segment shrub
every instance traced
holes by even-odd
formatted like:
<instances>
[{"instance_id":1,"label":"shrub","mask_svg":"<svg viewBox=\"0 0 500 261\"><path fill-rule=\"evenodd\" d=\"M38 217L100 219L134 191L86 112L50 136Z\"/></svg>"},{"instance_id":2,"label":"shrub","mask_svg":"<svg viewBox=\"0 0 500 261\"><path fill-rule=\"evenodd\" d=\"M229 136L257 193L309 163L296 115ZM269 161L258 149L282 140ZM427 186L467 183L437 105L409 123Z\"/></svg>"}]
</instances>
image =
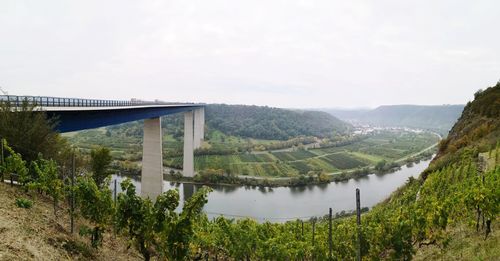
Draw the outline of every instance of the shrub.
<instances>
[{"instance_id":1,"label":"shrub","mask_svg":"<svg viewBox=\"0 0 500 261\"><path fill-rule=\"evenodd\" d=\"M24 198L16 198L16 205L21 208L30 209L32 207L33 203L31 200Z\"/></svg>"}]
</instances>

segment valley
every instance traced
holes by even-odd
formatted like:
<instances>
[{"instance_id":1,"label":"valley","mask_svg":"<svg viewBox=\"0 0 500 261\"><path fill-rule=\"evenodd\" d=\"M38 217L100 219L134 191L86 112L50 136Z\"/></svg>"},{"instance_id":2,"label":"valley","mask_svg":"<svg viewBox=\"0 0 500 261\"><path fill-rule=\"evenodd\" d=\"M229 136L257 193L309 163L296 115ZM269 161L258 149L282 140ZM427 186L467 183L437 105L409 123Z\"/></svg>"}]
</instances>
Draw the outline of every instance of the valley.
<instances>
[{"instance_id":1,"label":"valley","mask_svg":"<svg viewBox=\"0 0 500 261\"><path fill-rule=\"evenodd\" d=\"M209 131L208 136L201 149L195 152L195 169L198 173L213 172L244 178L295 178L303 176L337 175L336 179L345 178L348 173L356 172L366 174L371 171L387 171L393 168L430 156L432 152L431 147L439 142L439 135L429 132L400 128L367 128L363 131L358 127L357 132L338 137L336 141L317 137L296 137L286 141L245 138L226 135L219 131ZM108 129L97 129L71 134L67 136L70 142L83 149L89 149L98 145L110 147L118 171L131 174L138 173L140 169L140 161L142 157L141 144L141 137L137 135L107 135ZM182 170L182 140L175 139L172 135L165 135L163 144L164 150L164 165L167 174L173 174Z\"/></svg>"}]
</instances>

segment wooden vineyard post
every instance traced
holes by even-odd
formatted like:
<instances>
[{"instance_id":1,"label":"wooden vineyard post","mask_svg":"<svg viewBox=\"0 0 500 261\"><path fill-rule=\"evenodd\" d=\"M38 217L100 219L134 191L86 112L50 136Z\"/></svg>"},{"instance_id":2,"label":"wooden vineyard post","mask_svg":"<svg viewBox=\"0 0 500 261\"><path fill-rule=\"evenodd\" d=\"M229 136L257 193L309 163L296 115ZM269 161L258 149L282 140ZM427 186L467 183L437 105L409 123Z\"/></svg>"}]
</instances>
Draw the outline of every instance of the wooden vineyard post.
<instances>
[{"instance_id":1,"label":"wooden vineyard post","mask_svg":"<svg viewBox=\"0 0 500 261\"><path fill-rule=\"evenodd\" d=\"M71 179L71 192L70 211L70 229L72 235L74 231L74 211L75 197L74 193L75 177L75 154L73 151L72 156L72 160Z\"/></svg>"},{"instance_id":2,"label":"wooden vineyard post","mask_svg":"<svg viewBox=\"0 0 500 261\"><path fill-rule=\"evenodd\" d=\"M299 220L297 219L298 220L294 223L296 224L295 229L295 236L297 239L298 240L300 239L299 226Z\"/></svg>"},{"instance_id":3,"label":"wooden vineyard post","mask_svg":"<svg viewBox=\"0 0 500 261\"><path fill-rule=\"evenodd\" d=\"M4 162L4 140L2 137L1 142L1 163L3 166Z\"/></svg>"},{"instance_id":4,"label":"wooden vineyard post","mask_svg":"<svg viewBox=\"0 0 500 261\"><path fill-rule=\"evenodd\" d=\"M361 259L361 216L360 197L360 191L358 187L356 190L356 206L357 224L358 241L357 256L357 260L360 261Z\"/></svg>"},{"instance_id":5,"label":"wooden vineyard post","mask_svg":"<svg viewBox=\"0 0 500 261\"><path fill-rule=\"evenodd\" d=\"M332 260L333 249L332 234L332 208L329 208L329 227L328 231L329 249L329 259Z\"/></svg>"},{"instance_id":6,"label":"wooden vineyard post","mask_svg":"<svg viewBox=\"0 0 500 261\"><path fill-rule=\"evenodd\" d=\"M497 145L495 149L495 167L498 163L498 149L500 146L500 141L497 141Z\"/></svg>"},{"instance_id":7,"label":"wooden vineyard post","mask_svg":"<svg viewBox=\"0 0 500 261\"><path fill-rule=\"evenodd\" d=\"M312 245L314 248L315 242L315 220L312 220Z\"/></svg>"},{"instance_id":8,"label":"wooden vineyard post","mask_svg":"<svg viewBox=\"0 0 500 261\"><path fill-rule=\"evenodd\" d=\"M1 145L1 164L3 167L4 163L4 139L2 139L4 138L0 139ZM1 182L4 182L4 174L3 169L0 174L1 174Z\"/></svg>"},{"instance_id":9,"label":"wooden vineyard post","mask_svg":"<svg viewBox=\"0 0 500 261\"><path fill-rule=\"evenodd\" d=\"M315 242L315 219L313 219L312 222L312 247L313 245L312 252L312 260L315 260L315 248L314 250Z\"/></svg>"},{"instance_id":10,"label":"wooden vineyard post","mask_svg":"<svg viewBox=\"0 0 500 261\"><path fill-rule=\"evenodd\" d=\"M114 191L113 198L116 205L117 191L117 180L115 177L114 184Z\"/></svg>"},{"instance_id":11,"label":"wooden vineyard post","mask_svg":"<svg viewBox=\"0 0 500 261\"><path fill-rule=\"evenodd\" d=\"M304 237L304 223L302 219L301 221L301 239L305 238Z\"/></svg>"}]
</instances>

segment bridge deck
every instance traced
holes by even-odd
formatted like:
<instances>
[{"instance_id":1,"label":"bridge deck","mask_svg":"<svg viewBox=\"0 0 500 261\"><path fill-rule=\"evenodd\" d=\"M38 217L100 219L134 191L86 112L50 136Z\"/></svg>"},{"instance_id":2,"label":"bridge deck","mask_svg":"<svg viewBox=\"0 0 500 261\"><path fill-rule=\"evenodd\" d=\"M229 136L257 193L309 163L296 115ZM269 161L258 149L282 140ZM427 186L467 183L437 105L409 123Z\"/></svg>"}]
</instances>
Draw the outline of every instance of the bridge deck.
<instances>
[{"instance_id":1,"label":"bridge deck","mask_svg":"<svg viewBox=\"0 0 500 261\"><path fill-rule=\"evenodd\" d=\"M27 96L5 95L0 95L0 102L8 102L14 106L21 106L23 102L27 102L31 104L35 104L39 106L46 107L115 107L134 106L157 105L173 105L192 104L190 103L184 103L166 102L155 100L157 101L145 101L134 99L128 101L124 100L111 100L93 99L71 98L56 97L40 96Z\"/></svg>"},{"instance_id":2,"label":"bridge deck","mask_svg":"<svg viewBox=\"0 0 500 261\"><path fill-rule=\"evenodd\" d=\"M61 132L68 132L94 128L151 118L154 118L176 113L193 110L205 106L205 104L185 103L178 103L155 101L148 101L132 100L128 101L112 100L103 100L53 97L0 95L0 102L8 102L14 107L20 107L26 102L37 107L46 112L49 117L56 117L59 123L56 129Z\"/></svg>"}]
</instances>

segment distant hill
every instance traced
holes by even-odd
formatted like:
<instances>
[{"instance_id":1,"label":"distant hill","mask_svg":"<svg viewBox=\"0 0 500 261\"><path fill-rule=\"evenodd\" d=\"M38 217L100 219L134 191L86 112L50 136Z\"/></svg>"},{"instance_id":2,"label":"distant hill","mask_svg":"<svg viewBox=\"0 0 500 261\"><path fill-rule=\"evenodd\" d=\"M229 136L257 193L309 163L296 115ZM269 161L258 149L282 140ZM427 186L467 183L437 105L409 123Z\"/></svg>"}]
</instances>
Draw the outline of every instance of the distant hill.
<instances>
[{"instance_id":1,"label":"distant hill","mask_svg":"<svg viewBox=\"0 0 500 261\"><path fill-rule=\"evenodd\" d=\"M299 136L305 136L328 137L335 133L343 133L350 130L353 126L325 112L319 111L299 111L261 106L234 105L218 104L210 104L206 106L205 116L207 131L219 131L227 135L249 138L275 140L285 140ZM176 138L182 138L183 134L183 113L171 115L162 118L162 126ZM142 125L138 122L133 122L124 124L107 127L110 130L123 132L127 135L138 136L142 136Z\"/></svg>"},{"instance_id":2,"label":"distant hill","mask_svg":"<svg viewBox=\"0 0 500 261\"><path fill-rule=\"evenodd\" d=\"M343 120L351 122L377 125L384 126L399 126L437 130L442 132L447 131L451 128L460 115L465 105L438 105L434 106L414 105L387 105L378 107L372 110L351 110L329 109L323 110Z\"/></svg>"},{"instance_id":3,"label":"distant hill","mask_svg":"<svg viewBox=\"0 0 500 261\"><path fill-rule=\"evenodd\" d=\"M285 109L275 108L264 106L230 105L219 104L211 104L206 107L206 121L208 127L222 132L229 135L263 139L278 139L283 140L302 135L309 136L326 137L331 135L335 132L344 132L350 129L351 125L342 121L335 117L327 113L319 111L296 111Z\"/></svg>"}]
</instances>

